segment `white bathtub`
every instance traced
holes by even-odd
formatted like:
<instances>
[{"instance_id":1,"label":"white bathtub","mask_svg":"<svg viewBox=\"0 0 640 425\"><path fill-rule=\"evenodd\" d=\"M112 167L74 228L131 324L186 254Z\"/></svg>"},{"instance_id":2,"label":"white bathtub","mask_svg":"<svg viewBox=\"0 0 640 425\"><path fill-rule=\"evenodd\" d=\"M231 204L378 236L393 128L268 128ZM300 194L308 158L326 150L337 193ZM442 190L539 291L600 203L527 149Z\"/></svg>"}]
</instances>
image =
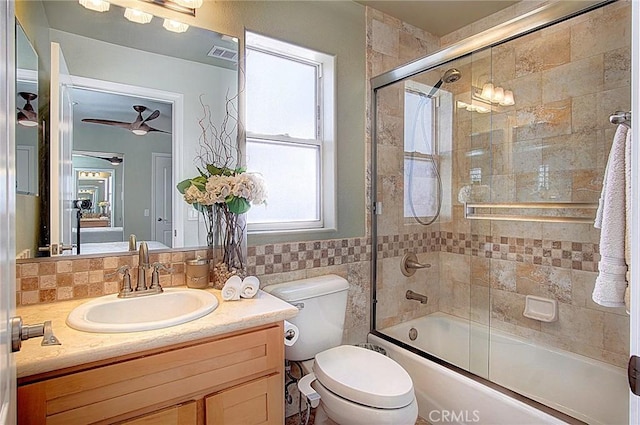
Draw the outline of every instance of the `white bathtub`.
<instances>
[{"instance_id":1,"label":"white bathtub","mask_svg":"<svg viewBox=\"0 0 640 425\"><path fill-rule=\"evenodd\" d=\"M382 333L440 358L553 408L590 424L616 425L628 423L628 391L626 370L579 355L530 343L519 337L493 330L488 338L488 327L473 323L469 333L469 322L443 313L433 314L382 330ZM390 356L404 367L413 379L420 410L420 416L433 423L442 421L442 412L455 420L448 423L520 424L564 423L558 419L465 376L410 352L374 335L369 335L369 341L385 348ZM409 331L412 327L418 331L418 338L414 341L409 340Z\"/></svg>"}]
</instances>

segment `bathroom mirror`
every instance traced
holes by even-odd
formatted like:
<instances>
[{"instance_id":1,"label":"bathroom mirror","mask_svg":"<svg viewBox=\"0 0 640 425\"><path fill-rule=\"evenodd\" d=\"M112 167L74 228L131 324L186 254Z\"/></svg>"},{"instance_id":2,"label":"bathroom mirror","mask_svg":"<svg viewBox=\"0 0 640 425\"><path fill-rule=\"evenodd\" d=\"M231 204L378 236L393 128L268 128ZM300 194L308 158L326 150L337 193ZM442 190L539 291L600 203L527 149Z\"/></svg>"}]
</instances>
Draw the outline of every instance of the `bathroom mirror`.
<instances>
[{"instance_id":1,"label":"bathroom mirror","mask_svg":"<svg viewBox=\"0 0 640 425\"><path fill-rule=\"evenodd\" d=\"M199 232L199 216L191 212L175 188L176 183L197 173L194 160L198 153L201 130L199 121L203 114L203 104L212 109L215 124L224 118L226 102L236 97L238 84L237 57L237 39L193 26L181 34L166 31L159 16L144 25L131 22L124 17L125 9L111 4L109 10L101 13L85 9L75 1L24 1L16 11L18 18L27 19L26 34L59 44L70 78L59 85L69 104L70 116L51 117L51 127L71 128L72 146L67 150L73 157L75 173L70 177L74 191L69 191L55 207L73 223L76 215L68 198L79 195L79 170L112 169L111 200L95 198L100 202L109 202L109 215L97 210L86 214L98 214L95 218L108 217L108 229L122 228L111 233L95 231L87 243L104 243L104 252L127 251L128 243L114 248L114 238L124 243L132 233L140 240L158 241L155 246L172 248L193 247L207 244ZM132 125L141 118L152 130L137 135ZM41 205L41 217L49 217L54 205L46 198ZM80 157L86 162L91 158L103 165L75 165ZM44 223L38 229L46 235L56 223ZM75 243L75 234L65 229L64 235L73 235L73 240L49 241L55 243ZM56 169L56 161L66 162L49 154L52 169ZM113 157L124 160L117 166L108 161ZM39 95L48 101L48 92ZM38 52L48 60L50 54ZM64 255L73 254L75 250L65 251ZM61 182L68 176L57 176ZM85 229L80 226L81 236Z\"/></svg>"},{"instance_id":2,"label":"bathroom mirror","mask_svg":"<svg viewBox=\"0 0 640 425\"><path fill-rule=\"evenodd\" d=\"M16 21L16 124L15 128L16 152L16 190L19 195L37 195L38 191L38 112L38 57L22 26Z\"/></svg>"}]
</instances>

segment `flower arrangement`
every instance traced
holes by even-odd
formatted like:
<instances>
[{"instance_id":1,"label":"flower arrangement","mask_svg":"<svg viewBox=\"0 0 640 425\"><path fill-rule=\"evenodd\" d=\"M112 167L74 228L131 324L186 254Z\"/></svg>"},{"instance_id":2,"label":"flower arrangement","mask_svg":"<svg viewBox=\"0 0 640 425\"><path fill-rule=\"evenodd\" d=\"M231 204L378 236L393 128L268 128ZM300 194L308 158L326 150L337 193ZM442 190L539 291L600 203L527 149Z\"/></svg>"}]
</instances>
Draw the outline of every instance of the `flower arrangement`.
<instances>
[{"instance_id":1,"label":"flower arrangement","mask_svg":"<svg viewBox=\"0 0 640 425\"><path fill-rule=\"evenodd\" d=\"M203 214L207 235L207 244L214 248L214 287L220 288L231 274L243 275L246 269L245 213L254 205L266 204L267 195L266 183L260 174L247 172L245 168L238 166L241 156L238 141L240 131L235 112L235 97L226 101L226 113L219 125L214 125L210 108L203 103L201 95L200 101L205 115L198 121L201 128L200 152L196 159L198 176L180 182L176 187L183 196L185 201ZM221 258L215 258L218 252L222 252Z\"/></svg>"},{"instance_id":2,"label":"flower arrangement","mask_svg":"<svg viewBox=\"0 0 640 425\"><path fill-rule=\"evenodd\" d=\"M261 175L256 173L247 173L243 167L233 170L226 168L219 168L209 163L206 167L207 172L200 171L201 175L192 179L188 179L178 184L178 189L184 196L185 201L190 204L197 204L201 206L207 206L217 204L225 204L229 211L236 214L244 214L250 209L251 204L257 205L266 203L266 185Z\"/></svg>"}]
</instances>

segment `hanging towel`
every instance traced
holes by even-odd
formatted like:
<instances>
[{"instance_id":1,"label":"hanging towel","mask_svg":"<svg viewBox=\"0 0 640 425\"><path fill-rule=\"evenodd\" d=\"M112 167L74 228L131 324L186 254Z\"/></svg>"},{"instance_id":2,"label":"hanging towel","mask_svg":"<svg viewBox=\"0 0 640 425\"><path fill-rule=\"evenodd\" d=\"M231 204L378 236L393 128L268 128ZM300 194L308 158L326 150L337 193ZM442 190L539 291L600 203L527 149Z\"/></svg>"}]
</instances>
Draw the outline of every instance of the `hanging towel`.
<instances>
[{"instance_id":1,"label":"hanging towel","mask_svg":"<svg viewBox=\"0 0 640 425\"><path fill-rule=\"evenodd\" d=\"M616 131L605 171L603 186L595 221L594 227L601 229L600 242L600 261L598 267L599 271L592 296L594 302L607 307L624 307L625 292L627 288L627 259L628 219L630 215L630 198L627 194L630 190L630 161L631 131L627 126L619 125Z\"/></svg>"}]
</instances>

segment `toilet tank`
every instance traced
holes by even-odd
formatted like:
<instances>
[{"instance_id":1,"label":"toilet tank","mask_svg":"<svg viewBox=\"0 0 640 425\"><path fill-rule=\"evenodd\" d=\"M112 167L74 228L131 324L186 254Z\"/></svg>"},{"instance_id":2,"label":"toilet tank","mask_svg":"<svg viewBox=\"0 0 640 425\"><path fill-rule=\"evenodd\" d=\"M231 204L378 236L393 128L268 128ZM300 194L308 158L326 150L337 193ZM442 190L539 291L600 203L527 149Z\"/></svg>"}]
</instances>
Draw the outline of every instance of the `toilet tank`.
<instances>
[{"instance_id":1,"label":"toilet tank","mask_svg":"<svg viewBox=\"0 0 640 425\"><path fill-rule=\"evenodd\" d=\"M343 278L336 275L326 275L317 277L293 281L266 286L263 290L297 307L299 311L297 316L288 320L299 328L299 336L297 342L292 346L287 346L285 350L286 360L298 361L312 359L317 353L341 344L344 324L349 283Z\"/></svg>"}]
</instances>

